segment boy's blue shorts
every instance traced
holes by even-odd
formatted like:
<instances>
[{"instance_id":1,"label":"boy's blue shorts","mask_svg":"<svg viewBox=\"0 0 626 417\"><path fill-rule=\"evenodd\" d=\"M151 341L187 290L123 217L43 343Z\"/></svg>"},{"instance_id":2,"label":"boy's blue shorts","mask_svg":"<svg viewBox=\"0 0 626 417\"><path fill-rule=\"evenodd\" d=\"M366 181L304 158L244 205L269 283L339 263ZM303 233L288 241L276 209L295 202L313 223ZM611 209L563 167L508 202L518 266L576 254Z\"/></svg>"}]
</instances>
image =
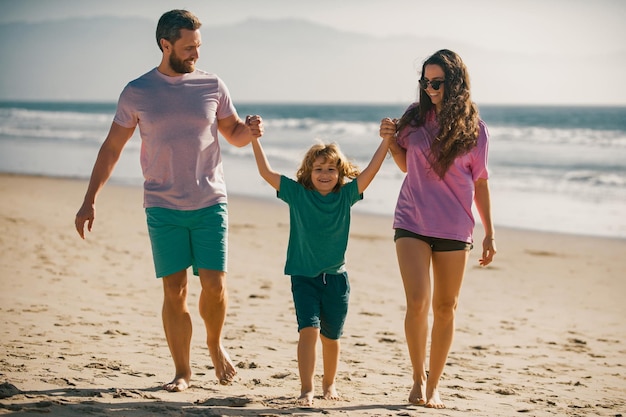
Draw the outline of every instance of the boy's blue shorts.
<instances>
[{"instance_id":1,"label":"boy's blue shorts","mask_svg":"<svg viewBox=\"0 0 626 417\"><path fill-rule=\"evenodd\" d=\"M151 242L156 276L159 278L173 274L192 266L194 275L198 275L199 268L226 272L227 268L228 211L226 203L221 203L202 209L186 211L155 207L145 208L149 234Z\"/></svg>"},{"instance_id":2,"label":"boy's blue shorts","mask_svg":"<svg viewBox=\"0 0 626 417\"><path fill-rule=\"evenodd\" d=\"M338 275L322 274L316 277L291 276L292 292L298 325L298 331L308 327L320 328L320 333L329 339L335 340L339 339L343 332L343 326L347 315L350 292L350 286L347 272Z\"/></svg>"}]
</instances>

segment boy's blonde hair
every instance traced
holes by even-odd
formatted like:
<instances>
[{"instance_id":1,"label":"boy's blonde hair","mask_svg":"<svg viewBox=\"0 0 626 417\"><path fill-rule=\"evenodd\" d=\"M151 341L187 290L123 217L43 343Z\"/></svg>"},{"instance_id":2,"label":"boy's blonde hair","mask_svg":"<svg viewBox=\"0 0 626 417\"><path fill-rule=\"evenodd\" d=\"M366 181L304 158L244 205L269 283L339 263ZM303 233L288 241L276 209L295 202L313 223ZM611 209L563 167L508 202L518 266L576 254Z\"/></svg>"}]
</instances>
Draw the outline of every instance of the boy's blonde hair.
<instances>
[{"instance_id":1,"label":"boy's blonde hair","mask_svg":"<svg viewBox=\"0 0 626 417\"><path fill-rule=\"evenodd\" d=\"M339 176L337 184L334 188L332 192L338 192L348 178L353 179L357 177L360 173L359 168L347 159L336 143L326 144L320 142L312 146L306 153L299 169L296 174L297 182L303 185L306 189L315 190L311 178L314 163L317 158L322 157L324 161L333 164L337 167Z\"/></svg>"}]
</instances>

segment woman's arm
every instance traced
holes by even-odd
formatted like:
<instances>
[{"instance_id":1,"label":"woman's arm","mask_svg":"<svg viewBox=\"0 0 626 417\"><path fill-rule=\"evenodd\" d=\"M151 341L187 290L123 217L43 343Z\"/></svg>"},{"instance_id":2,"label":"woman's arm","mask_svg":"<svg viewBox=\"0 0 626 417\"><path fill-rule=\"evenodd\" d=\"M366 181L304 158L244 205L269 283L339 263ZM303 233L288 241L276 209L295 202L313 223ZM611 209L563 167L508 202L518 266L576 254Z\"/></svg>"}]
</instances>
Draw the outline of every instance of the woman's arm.
<instances>
[{"instance_id":1,"label":"woman's arm","mask_svg":"<svg viewBox=\"0 0 626 417\"><path fill-rule=\"evenodd\" d=\"M497 253L495 242L495 229L492 221L491 208L490 191L488 181L487 179L478 179L475 183L475 192L474 201L486 234L483 241L482 257L479 261L480 265L485 266L491 263L495 254Z\"/></svg>"},{"instance_id":2,"label":"woman's arm","mask_svg":"<svg viewBox=\"0 0 626 417\"><path fill-rule=\"evenodd\" d=\"M396 164L401 171L405 173L407 172L406 154L406 150L398 145L395 139L390 142L389 149L393 159Z\"/></svg>"},{"instance_id":3,"label":"woman's arm","mask_svg":"<svg viewBox=\"0 0 626 417\"><path fill-rule=\"evenodd\" d=\"M397 119L386 118L381 121L380 130L380 136L389 140L389 150L396 164L402 172L407 172L406 159L406 150L398 145L396 133L397 133Z\"/></svg>"}]
</instances>

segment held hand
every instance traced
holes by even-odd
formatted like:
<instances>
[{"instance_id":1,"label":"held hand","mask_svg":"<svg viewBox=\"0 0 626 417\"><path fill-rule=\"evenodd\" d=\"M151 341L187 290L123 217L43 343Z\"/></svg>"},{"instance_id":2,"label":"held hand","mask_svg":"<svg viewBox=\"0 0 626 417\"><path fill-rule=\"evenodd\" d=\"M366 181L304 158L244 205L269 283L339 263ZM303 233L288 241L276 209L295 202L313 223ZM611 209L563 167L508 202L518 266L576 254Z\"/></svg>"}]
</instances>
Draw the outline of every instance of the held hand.
<instances>
[{"instance_id":1,"label":"held hand","mask_svg":"<svg viewBox=\"0 0 626 417\"><path fill-rule=\"evenodd\" d=\"M85 222L87 222L87 229L91 232L92 228L95 218L95 206L85 203L84 202L76 215L75 222L75 226L78 233L82 239L85 239L85 234L84 230Z\"/></svg>"},{"instance_id":2,"label":"held hand","mask_svg":"<svg viewBox=\"0 0 626 417\"><path fill-rule=\"evenodd\" d=\"M483 247L482 256L478 263L482 266L486 266L490 264L493 260L493 258L497 251L496 248L495 239L492 237L485 237L483 241Z\"/></svg>"},{"instance_id":3,"label":"held hand","mask_svg":"<svg viewBox=\"0 0 626 417\"><path fill-rule=\"evenodd\" d=\"M379 133L380 137L387 140L391 140L395 139L396 135L397 127L397 119L392 119L387 117L381 120L380 128Z\"/></svg>"},{"instance_id":4,"label":"held hand","mask_svg":"<svg viewBox=\"0 0 626 417\"><path fill-rule=\"evenodd\" d=\"M257 115L248 115L245 120L245 124L250 130L252 134L256 139L262 136L264 132L263 122L261 116Z\"/></svg>"}]
</instances>

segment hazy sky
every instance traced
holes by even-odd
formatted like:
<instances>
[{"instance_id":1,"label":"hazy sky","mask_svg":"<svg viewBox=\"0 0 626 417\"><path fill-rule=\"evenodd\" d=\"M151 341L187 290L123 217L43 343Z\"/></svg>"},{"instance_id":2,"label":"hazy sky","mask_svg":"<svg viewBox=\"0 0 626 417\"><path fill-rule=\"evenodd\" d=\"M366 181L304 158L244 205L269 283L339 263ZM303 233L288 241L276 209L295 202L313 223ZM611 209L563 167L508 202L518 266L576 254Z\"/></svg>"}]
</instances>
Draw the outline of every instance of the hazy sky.
<instances>
[{"instance_id":1,"label":"hazy sky","mask_svg":"<svg viewBox=\"0 0 626 417\"><path fill-rule=\"evenodd\" d=\"M550 79L556 76L569 82L572 89L580 89L582 94L589 88L593 88L596 102L604 101L611 104L626 104L626 85L624 81L615 81L616 75L626 72L626 68L614 68L625 63L626 49L626 0L444 0L433 2L414 0L301 0L181 0L0 0L0 23L108 15L113 16L140 16L156 22L163 12L175 8L186 8L197 14L207 27L242 21L251 17L266 18L301 18L342 30L379 36L407 34L422 37L434 37L467 43L484 49L498 52L545 56L557 55L571 57L586 68L577 68L576 79L567 80L568 73L561 68L556 75L545 67L545 75L537 80L537 95L550 88ZM595 58L603 53L619 57L606 65L612 65L606 76L602 75L603 60ZM612 82L584 84L580 74L589 74L589 78L594 80L612 78ZM476 67L479 63L473 62L469 73L487 71ZM426 57L414 57L420 61ZM532 74L543 74L540 70Z\"/></svg>"},{"instance_id":2,"label":"hazy sky","mask_svg":"<svg viewBox=\"0 0 626 417\"><path fill-rule=\"evenodd\" d=\"M105 15L146 17L156 20L164 11L174 8L186 8L203 17L204 25L218 25L245 20L250 17L269 18L296 17L310 20L344 30L379 35L408 34L462 40L480 45L523 52L549 51L555 48L563 52L576 53L624 50L626 35L626 0L443 0L436 2L413 0L196 0L0 0L0 23L20 20L35 21L60 18Z\"/></svg>"}]
</instances>

